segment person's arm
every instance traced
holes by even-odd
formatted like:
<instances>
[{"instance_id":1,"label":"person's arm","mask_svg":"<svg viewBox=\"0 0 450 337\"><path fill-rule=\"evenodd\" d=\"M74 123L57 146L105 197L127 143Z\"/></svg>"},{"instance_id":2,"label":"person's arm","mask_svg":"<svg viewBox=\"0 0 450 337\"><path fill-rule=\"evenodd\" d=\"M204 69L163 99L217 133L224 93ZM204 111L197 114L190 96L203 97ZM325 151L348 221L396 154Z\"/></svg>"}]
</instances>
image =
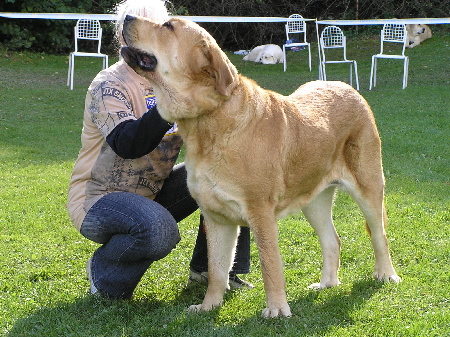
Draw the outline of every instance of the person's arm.
<instances>
[{"instance_id":1,"label":"person's arm","mask_svg":"<svg viewBox=\"0 0 450 337\"><path fill-rule=\"evenodd\" d=\"M172 126L159 115L159 114L155 105L140 118L135 120L125 121L116 126L110 134L106 137L106 141L117 155L125 159L135 159L143 156L154 150L158 145L166 133Z\"/></svg>"}]
</instances>

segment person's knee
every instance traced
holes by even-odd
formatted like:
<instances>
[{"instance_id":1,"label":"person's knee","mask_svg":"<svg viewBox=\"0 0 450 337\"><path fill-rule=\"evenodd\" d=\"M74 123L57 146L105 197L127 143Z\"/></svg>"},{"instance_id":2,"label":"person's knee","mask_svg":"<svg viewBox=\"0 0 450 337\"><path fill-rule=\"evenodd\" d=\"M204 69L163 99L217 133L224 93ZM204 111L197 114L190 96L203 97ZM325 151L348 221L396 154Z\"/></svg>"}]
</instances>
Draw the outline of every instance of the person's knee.
<instances>
[{"instance_id":1,"label":"person's knee","mask_svg":"<svg viewBox=\"0 0 450 337\"><path fill-rule=\"evenodd\" d=\"M140 248L145 258L154 261L161 259L168 255L176 246L181 239L177 224L174 218L168 213L155 219L150 223L141 225L140 227L138 236L139 238L136 244L141 246Z\"/></svg>"},{"instance_id":2,"label":"person's knee","mask_svg":"<svg viewBox=\"0 0 450 337\"><path fill-rule=\"evenodd\" d=\"M160 225L159 231L154 231L155 234L152 239L152 244L153 258L155 261L163 258L166 256L174 249L181 239L178 227L176 221L172 218L173 221L166 221Z\"/></svg>"}]
</instances>

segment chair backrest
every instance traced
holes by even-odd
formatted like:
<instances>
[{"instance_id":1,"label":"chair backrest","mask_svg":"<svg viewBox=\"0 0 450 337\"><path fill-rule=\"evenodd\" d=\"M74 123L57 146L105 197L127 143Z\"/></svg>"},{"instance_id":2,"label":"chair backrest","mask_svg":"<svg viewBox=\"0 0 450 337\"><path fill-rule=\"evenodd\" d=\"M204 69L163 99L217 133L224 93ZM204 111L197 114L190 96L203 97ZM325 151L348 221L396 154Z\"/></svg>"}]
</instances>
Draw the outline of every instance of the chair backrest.
<instances>
[{"instance_id":1,"label":"chair backrest","mask_svg":"<svg viewBox=\"0 0 450 337\"><path fill-rule=\"evenodd\" d=\"M75 52L79 51L78 50L78 40L94 40L98 41L97 52L100 53L101 45L102 33L102 29L99 20L83 19L79 19L75 27Z\"/></svg>"},{"instance_id":2,"label":"chair backrest","mask_svg":"<svg viewBox=\"0 0 450 337\"><path fill-rule=\"evenodd\" d=\"M381 42L380 53L383 54L384 52L384 42L392 43L402 43L402 55L404 55L407 37L406 24L384 24L383 28L381 32Z\"/></svg>"},{"instance_id":3,"label":"chair backrest","mask_svg":"<svg viewBox=\"0 0 450 337\"><path fill-rule=\"evenodd\" d=\"M343 51L343 59L346 60L346 38L340 28L336 26L328 26L321 32L320 39L320 47L322 55L322 59L325 60L325 49L334 49L341 48Z\"/></svg>"},{"instance_id":4,"label":"chair backrest","mask_svg":"<svg viewBox=\"0 0 450 337\"><path fill-rule=\"evenodd\" d=\"M306 42L306 24L303 17L299 14L293 14L289 16L289 22L288 20L285 26L286 34L286 40L290 40L291 36L289 35L294 34L303 34L303 42Z\"/></svg>"}]
</instances>

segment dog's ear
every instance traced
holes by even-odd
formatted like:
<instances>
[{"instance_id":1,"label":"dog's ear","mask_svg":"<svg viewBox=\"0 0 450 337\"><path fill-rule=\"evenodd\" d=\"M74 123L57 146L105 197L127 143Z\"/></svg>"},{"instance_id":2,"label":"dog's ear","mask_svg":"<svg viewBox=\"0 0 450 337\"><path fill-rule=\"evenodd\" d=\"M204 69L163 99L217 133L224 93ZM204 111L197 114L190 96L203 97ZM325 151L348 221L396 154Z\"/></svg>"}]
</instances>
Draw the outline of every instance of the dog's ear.
<instances>
[{"instance_id":1,"label":"dog's ear","mask_svg":"<svg viewBox=\"0 0 450 337\"><path fill-rule=\"evenodd\" d=\"M236 68L234 66L220 49L217 45L208 45L205 50L205 55L210 63L202 69L206 71L215 79L215 89L221 94L225 96L229 96L237 84L238 76Z\"/></svg>"}]
</instances>

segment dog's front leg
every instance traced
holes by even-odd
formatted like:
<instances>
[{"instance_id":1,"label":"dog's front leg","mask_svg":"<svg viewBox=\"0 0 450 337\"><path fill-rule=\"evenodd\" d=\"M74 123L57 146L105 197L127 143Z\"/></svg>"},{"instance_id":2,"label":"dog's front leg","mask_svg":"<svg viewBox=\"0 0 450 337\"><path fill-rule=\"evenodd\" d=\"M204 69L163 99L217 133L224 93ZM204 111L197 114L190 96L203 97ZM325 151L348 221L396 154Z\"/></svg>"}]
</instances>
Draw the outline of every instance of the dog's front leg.
<instances>
[{"instance_id":1,"label":"dog's front leg","mask_svg":"<svg viewBox=\"0 0 450 337\"><path fill-rule=\"evenodd\" d=\"M205 214L205 222L208 252L208 286L206 294L202 304L196 305L192 305L188 311L209 311L216 307L221 306L225 292L229 287L228 283L229 277L229 272L231 269L234 258L239 231L239 227L235 225L221 224L208 220L208 216Z\"/></svg>"},{"instance_id":2,"label":"dog's front leg","mask_svg":"<svg viewBox=\"0 0 450 337\"><path fill-rule=\"evenodd\" d=\"M266 219L261 219L258 223L253 226L253 233L258 246L264 284L266 295L267 308L263 309L262 316L265 318L272 318L280 316L290 317L291 313L290 308L287 302L285 287L285 282L280 251L278 244L278 229L276 220L270 221Z\"/></svg>"}]
</instances>

